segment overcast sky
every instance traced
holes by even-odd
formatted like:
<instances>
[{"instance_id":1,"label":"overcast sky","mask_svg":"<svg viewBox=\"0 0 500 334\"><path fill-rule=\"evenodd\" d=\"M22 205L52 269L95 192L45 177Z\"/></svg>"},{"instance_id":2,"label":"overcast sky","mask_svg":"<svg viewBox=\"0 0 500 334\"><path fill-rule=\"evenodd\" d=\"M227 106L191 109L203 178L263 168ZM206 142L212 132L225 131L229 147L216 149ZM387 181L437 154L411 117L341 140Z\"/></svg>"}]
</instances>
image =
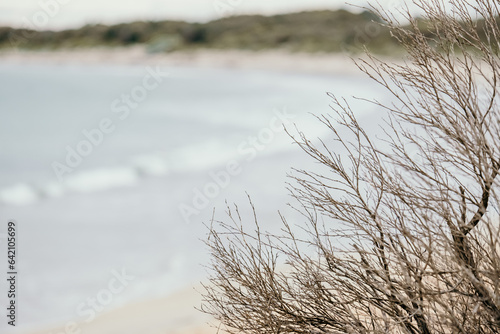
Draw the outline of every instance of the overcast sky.
<instances>
[{"instance_id":1,"label":"overcast sky","mask_svg":"<svg viewBox=\"0 0 500 334\"><path fill-rule=\"evenodd\" d=\"M41 29L58 29L96 23L114 23L138 20L148 20L179 19L193 21L205 21L223 16L248 13L270 14L291 12L301 10L346 8L353 7L346 4L345 0L0 0L0 26L27 27ZM385 6L390 7L399 6L402 0L378 0ZM366 0L346 0L349 2L358 5L366 5Z\"/></svg>"}]
</instances>

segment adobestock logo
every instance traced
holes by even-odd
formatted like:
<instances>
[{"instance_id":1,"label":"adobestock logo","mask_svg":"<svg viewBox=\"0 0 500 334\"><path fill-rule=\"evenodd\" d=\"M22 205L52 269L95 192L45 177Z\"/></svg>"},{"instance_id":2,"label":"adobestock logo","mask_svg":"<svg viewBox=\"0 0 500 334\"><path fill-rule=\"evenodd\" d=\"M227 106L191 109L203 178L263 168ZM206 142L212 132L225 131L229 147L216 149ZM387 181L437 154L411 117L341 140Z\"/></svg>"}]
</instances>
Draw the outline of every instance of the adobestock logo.
<instances>
[{"instance_id":1,"label":"adobestock logo","mask_svg":"<svg viewBox=\"0 0 500 334\"><path fill-rule=\"evenodd\" d=\"M22 28L32 30L41 30L46 29L51 19L58 15L61 10L61 6L69 4L72 0L41 0L37 2L40 9L32 14L30 18L26 17L22 17ZM32 37L32 33L25 31L20 32L12 33L9 37L10 44L15 47L21 43L25 42Z\"/></svg>"},{"instance_id":2,"label":"adobestock logo","mask_svg":"<svg viewBox=\"0 0 500 334\"><path fill-rule=\"evenodd\" d=\"M243 4L244 0L215 0L213 3L213 7L216 12L219 16L226 16L235 14L237 8Z\"/></svg>"},{"instance_id":3,"label":"adobestock logo","mask_svg":"<svg viewBox=\"0 0 500 334\"><path fill-rule=\"evenodd\" d=\"M141 102L145 100L150 92L158 88L168 74L164 72L158 67L155 69L149 67L145 68L147 73L143 78L140 84L133 87L130 92L121 94L120 97L112 101L110 108L112 113L119 119L113 122L112 118L106 117L100 120L97 127L90 129L84 129L81 133L83 138L74 146L66 145L66 157L63 162L55 161L51 164L52 169L59 181L63 182L65 175L72 172L81 165L85 158L92 154L95 148L101 145L106 137L115 131L118 122L124 121L131 115L131 111L138 108Z\"/></svg>"},{"instance_id":4,"label":"adobestock logo","mask_svg":"<svg viewBox=\"0 0 500 334\"><path fill-rule=\"evenodd\" d=\"M193 188L193 196L189 204L181 203L178 207L180 214L185 222L189 223L192 217L198 215L203 210L207 208L212 200L219 196L220 192L225 189L230 185L232 178L241 174L243 170L242 165L235 159L227 162L224 168L216 171L211 171L207 174L211 180L200 187ZM253 136L249 136L237 146L237 152L247 163L252 161L273 142L277 133L282 132L285 126L292 124L291 119L295 118L296 116L287 112L285 108L282 110L276 110L267 127L263 128Z\"/></svg>"},{"instance_id":5,"label":"adobestock logo","mask_svg":"<svg viewBox=\"0 0 500 334\"><path fill-rule=\"evenodd\" d=\"M108 282L106 288L100 290L93 296L89 297L83 302L78 305L76 309L76 312L79 317L85 317L84 323L89 323L96 319L97 314L104 311L106 306L110 304L114 299L116 295L122 293L125 289L136 277L127 274L123 268L121 271L113 270L111 273L113 277ZM56 332L51 332L48 334L82 334L83 332L81 325L73 321L68 321L62 329Z\"/></svg>"}]
</instances>

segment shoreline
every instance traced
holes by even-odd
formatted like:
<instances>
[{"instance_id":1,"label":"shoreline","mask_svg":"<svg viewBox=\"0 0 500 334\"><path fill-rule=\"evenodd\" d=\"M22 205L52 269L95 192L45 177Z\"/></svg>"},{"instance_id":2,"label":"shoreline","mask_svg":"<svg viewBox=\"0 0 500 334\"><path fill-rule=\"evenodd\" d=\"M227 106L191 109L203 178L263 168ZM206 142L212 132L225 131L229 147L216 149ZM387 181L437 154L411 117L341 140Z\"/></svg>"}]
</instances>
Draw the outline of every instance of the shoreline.
<instances>
[{"instance_id":1,"label":"shoreline","mask_svg":"<svg viewBox=\"0 0 500 334\"><path fill-rule=\"evenodd\" d=\"M69 321L50 328L42 328L35 330L23 331L23 334L75 333L79 332L91 334L108 334L112 333L129 334L156 334L160 333L177 334L215 334L218 330L208 325L213 319L195 308L201 306L202 298L200 292L202 288L199 284L177 291L167 297L129 303L121 307L104 312L90 322Z\"/></svg>"},{"instance_id":2,"label":"shoreline","mask_svg":"<svg viewBox=\"0 0 500 334\"><path fill-rule=\"evenodd\" d=\"M147 53L143 45L124 48L107 48L73 49L46 51L0 50L0 63L23 65L27 64L36 65L147 65L176 67L222 68L240 70L258 70L288 72L311 74L340 74L351 75L362 74L349 56L345 54L315 53L293 53L279 50L257 51L233 50L216 50L204 49L189 51L179 51L168 53Z\"/></svg>"},{"instance_id":3,"label":"shoreline","mask_svg":"<svg viewBox=\"0 0 500 334\"><path fill-rule=\"evenodd\" d=\"M209 68L218 68L240 70L257 70L277 72L289 72L316 75L364 75L347 54L331 54L319 53L313 54L272 51L208 50L184 51L149 55L143 47L134 46L127 48L106 48L59 50L55 51L30 51L0 50L0 65L29 65L126 66L149 66ZM217 330L205 324L212 319L194 308L201 304L201 295L192 287L177 291L168 297L130 303L101 314L93 322L77 324L84 334L108 334L112 333L129 334L139 333L146 334L168 333L175 334L214 334ZM72 333L65 328L65 323L53 326L22 332L28 334Z\"/></svg>"}]
</instances>

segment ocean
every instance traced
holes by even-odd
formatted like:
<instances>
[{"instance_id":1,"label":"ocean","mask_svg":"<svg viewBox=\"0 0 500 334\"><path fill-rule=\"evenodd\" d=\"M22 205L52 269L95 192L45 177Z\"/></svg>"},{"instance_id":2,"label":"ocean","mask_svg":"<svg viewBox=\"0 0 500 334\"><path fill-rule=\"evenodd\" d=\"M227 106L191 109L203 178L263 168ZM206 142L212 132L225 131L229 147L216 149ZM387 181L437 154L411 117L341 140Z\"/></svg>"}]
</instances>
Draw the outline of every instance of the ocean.
<instances>
[{"instance_id":1,"label":"ocean","mask_svg":"<svg viewBox=\"0 0 500 334\"><path fill-rule=\"evenodd\" d=\"M264 229L275 230L280 228L279 209L299 225L302 218L286 205L293 200L286 189L287 175L293 167L314 169L315 166L283 130L283 125L296 134L295 126L313 139L329 139L329 132L313 115L332 113L328 91L340 96L382 97L382 91L362 75L320 75L250 70L141 66L69 65L60 64L44 65L0 63L0 243L8 220L15 220L18 227L18 324L21 329L55 325L73 319L80 320L131 302L167 296L177 290L206 279L210 259L204 241L211 218L225 220L226 202L240 204L243 213L249 213L248 193ZM368 119L375 108L361 101L351 100L359 117ZM122 289L114 288L110 282L117 282L117 276L130 278ZM7 297L0 295L0 308L6 305ZM0 266L6 267L6 261L0 258Z\"/></svg>"}]
</instances>

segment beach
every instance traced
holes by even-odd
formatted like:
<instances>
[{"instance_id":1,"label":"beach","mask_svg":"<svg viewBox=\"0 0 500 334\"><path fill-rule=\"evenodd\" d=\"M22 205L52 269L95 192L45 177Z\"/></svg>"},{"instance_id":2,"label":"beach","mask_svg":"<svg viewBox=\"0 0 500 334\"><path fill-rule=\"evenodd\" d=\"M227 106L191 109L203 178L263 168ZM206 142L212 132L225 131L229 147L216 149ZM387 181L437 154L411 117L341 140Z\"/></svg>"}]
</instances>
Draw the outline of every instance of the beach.
<instances>
[{"instance_id":1,"label":"beach","mask_svg":"<svg viewBox=\"0 0 500 334\"><path fill-rule=\"evenodd\" d=\"M223 209L225 199L245 204L247 190L252 195L261 215L269 228L279 226L277 210L282 210L289 198L285 186L287 170L303 157L284 132L272 122L281 113L291 113L292 119L316 137L325 131L312 115L329 111L327 91L347 96L363 91L373 91L372 85L346 54L306 54L281 51L227 51L205 50L150 54L142 47L46 51L0 51L0 64L4 74L4 110L13 110L11 124L19 124L19 129L4 129L5 137L17 138L16 147L5 153L4 160L16 163L5 167L0 200L6 214L21 221L25 225L23 260L27 268L25 277L32 281L23 283L25 304L31 302L33 325L46 318L37 309L55 317L74 318L75 324L51 320L41 329L11 332L26 334L74 333L95 334L210 334L218 331L207 324L214 320L194 308L201 305L201 286L195 284L207 278L201 267L209 262L202 241L206 232L202 224L211 218L213 208ZM116 128L63 183L58 183L50 169L53 157L63 161L67 146L76 147L85 139L79 132L92 133L103 117L111 117ZM112 268L128 268L137 278L124 293L89 322L78 318L75 307L89 296L94 296L107 284ZM221 175L228 161L239 161L242 169L190 223L184 223L178 205L193 202L193 191L208 184L207 175ZM114 99L134 89L148 73L144 67L165 68L173 73L131 113L130 120L109 109ZM263 150L251 150L248 138L271 132L272 137L262 142ZM34 132L43 139L39 157L30 158L34 143L26 136ZM16 165L31 165L38 178L32 182ZM24 90L37 92L34 99L23 99ZM135 232L139 225L146 227L140 236ZM99 226L99 238L95 239L93 229ZM93 240L91 251L86 240ZM39 121L25 123L25 118ZM57 281L51 276L57 272ZM69 291L67 298L62 291Z\"/></svg>"},{"instance_id":2,"label":"beach","mask_svg":"<svg viewBox=\"0 0 500 334\"><path fill-rule=\"evenodd\" d=\"M181 51L166 53L148 53L144 47L140 46L111 48L72 49L48 51L0 50L0 61L5 62L23 64L100 64L133 65L184 66L236 69L250 69L272 71L291 71L297 73L322 74L360 74L359 70L348 54L314 53L292 53L285 51L273 50L263 51L227 50L203 50Z\"/></svg>"},{"instance_id":3,"label":"beach","mask_svg":"<svg viewBox=\"0 0 500 334\"><path fill-rule=\"evenodd\" d=\"M59 327L25 332L27 334L77 333L100 334L209 334L217 332L212 319L194 307L200 308L202 286L197 286L184 289L166 298L135 303L99 315L93 320L89 322L84 321L80 322L72 321L63 324Z\"/></svg>"}]
</instances>

